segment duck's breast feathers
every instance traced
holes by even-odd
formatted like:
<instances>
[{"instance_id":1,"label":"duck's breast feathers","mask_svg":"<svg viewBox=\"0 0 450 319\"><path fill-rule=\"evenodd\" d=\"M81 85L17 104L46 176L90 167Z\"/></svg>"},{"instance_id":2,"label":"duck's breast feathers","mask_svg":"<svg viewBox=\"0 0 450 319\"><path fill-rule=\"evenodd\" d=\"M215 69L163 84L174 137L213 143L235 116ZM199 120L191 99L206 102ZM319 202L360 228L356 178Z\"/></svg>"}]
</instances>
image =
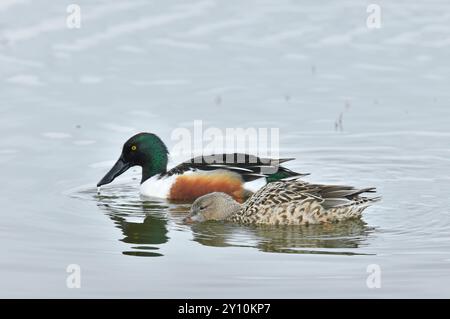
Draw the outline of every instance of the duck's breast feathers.
<instances>
[{"instance_id":1,"label":"duck's breast feathers","mask_svg":"<svg viewBox=\"0 0 450 319\"><path fill-rule=\"evenodd\" d=\"M176 178L170 188L168 198L175 201L192 201L199 197L212 192L222 192L231 196L236 200L240 202L243 201L245 193L241 176L227 170L217 170L210 172L204 172L200 171L194 172L189 172L179 175L174 175Z\"/></svg>"},{"instance_id":2,"label":"duck's breast feathers","mask_svg":"<svg viewBox=\"0 0 450 319\"><path fill-rule=\"evenodd\" d=\"M165 199L169 197L171 187L175 182L177 178L177 175L167 176L163 176L159 174L146 180L140 187L140 191L141 195L145 196L150 197L164 198Z\"/></svg>"},{"instance_id":3,"label":"duck's breast feathers","mask_svg":"<svg viewBox=\"0 0 450 319\"><path fill-rule=\"evenodd\" d=\"M240 175L246 183L263 177L268 177L277 173L284 172L280 176L280 178L303 175L305 174L296 173L279 165L294 158L274 159L262 158L252 155L241 153L230 153L228 154L214 154L206 156L198 156L182 163L168 171L166 175L171 175L176 174L180 175L188 171L197 171L195 170L211 171L221 169L232 171Z\"/></svg>"}]
</instances>

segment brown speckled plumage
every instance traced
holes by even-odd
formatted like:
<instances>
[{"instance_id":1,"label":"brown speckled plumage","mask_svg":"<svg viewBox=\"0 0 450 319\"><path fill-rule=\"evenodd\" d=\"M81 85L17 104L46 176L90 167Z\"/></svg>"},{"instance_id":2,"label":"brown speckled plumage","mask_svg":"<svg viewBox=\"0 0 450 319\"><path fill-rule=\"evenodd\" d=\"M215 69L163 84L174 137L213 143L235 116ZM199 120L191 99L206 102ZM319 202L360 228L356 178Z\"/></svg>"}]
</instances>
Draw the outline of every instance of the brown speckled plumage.
<instances>
[{"instance_id":1,"label":"brown speckled plumage","mask_svg":"<svg viewBox=\"0 0 450 319\"><path fill-rule=\"evenodd\" d=\"M361 194L375 192L375 188L358 189L348 186L328 185L310 184L297 179L295 180L283 180L267 184L257 192L242 205L240 210L226 219L233 222L246 223L281 225L301 225L334 222L346 219L359 218L365 208L381 198L372 196L372 198L360 196Z\"/></svg>"}]
</instances>

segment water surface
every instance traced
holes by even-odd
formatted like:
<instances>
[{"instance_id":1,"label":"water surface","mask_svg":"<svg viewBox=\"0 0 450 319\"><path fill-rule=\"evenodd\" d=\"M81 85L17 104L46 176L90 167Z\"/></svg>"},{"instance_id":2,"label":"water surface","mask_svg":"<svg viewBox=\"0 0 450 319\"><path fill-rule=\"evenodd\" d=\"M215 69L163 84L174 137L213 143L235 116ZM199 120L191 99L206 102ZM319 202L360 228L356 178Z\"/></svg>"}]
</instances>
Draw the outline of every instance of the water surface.
<instances>
[{"instance_id":1,"label":"water surface","mask_svg":"<svg viewBox=\"0 0 450 319\"><path fill-rule=\"evenodd\" d=\"M450 297L450 196L450 124L449 57L450 5L444 0L423 3L406 1L382 2L382 29L371 30L366 27L367 3L354 0L308 4L297 1L163 1L78 1L82 9L82 29L69 29L65 27L66 7L70 2L9 0L0 3L0 156L2 185L0 236L0 297L251 297L255 298L350 297ZM194 120L202 120L205 127L229 128L244 127L280 128L280 154L298 158L286 165L293 170L312 173L306 180L318 183L341 183L361 187L376 186L384 201L368 209L361 221L305 227L242 226L218 222L191 226L181 223L190 205L139 197L139 169L133 169L97 194L96 184L118 156L123 142L137 131L155 132L172 148L171 132L178 127L191 128ZM81 289L68 289L66 267L72 263L81 266ZM381 289L367 288L367 266L373 264L381 266Z\"/></svg>"}]
</instances>

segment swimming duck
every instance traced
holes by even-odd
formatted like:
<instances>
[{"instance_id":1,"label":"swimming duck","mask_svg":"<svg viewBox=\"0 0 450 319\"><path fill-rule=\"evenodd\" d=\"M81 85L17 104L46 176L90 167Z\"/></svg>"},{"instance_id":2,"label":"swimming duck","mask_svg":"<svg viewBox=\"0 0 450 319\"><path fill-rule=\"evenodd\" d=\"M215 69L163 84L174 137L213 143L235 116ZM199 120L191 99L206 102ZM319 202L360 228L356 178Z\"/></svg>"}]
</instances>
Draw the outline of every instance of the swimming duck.
<instances>
[{"instance_id":1,"label":"swimming duck","mask_svg":"<svg viewBox=\"0 0 450 319\"><path fill-rule=\"evenodd\" d=\"M319 224L323 223L336 222L347 219L359 218L365 209L381 197L364 197L359 195L366 193L375 193L375 188L358 189L348 186L310 184L295 178L291 178L270 183L260 189L243 204L237 202L227 194L218 192L208 194L196 199L192 205L189 215L185 218L185 222L201 222L209 220L223 220L248 224L297 225Z\"/></svg>"},{"instance_id":2,"label":"swimming duck","mask_svg":"<svg viewBox=\"0 0 450 319\"><path fill-rule=\"evenodd\" d=\"M172 168L167 171L168 159L168 148L157 135L150 133L140 133L131 137L123 146L121 155L109 172L103 177L97 185L99 187L112 182L115 178L134 166L142 166L142 174L140 191L142 195L147 196L163 198L176 201L192 201L201 196L211 192L224 192L240 202L251 192L255 191L265 184L283 178L297 176L304 176L309 174L297 173L279 165L294 158L274 159L267 159L241 153L223 154L195 157Z\"/></svg>"}]
</instances>

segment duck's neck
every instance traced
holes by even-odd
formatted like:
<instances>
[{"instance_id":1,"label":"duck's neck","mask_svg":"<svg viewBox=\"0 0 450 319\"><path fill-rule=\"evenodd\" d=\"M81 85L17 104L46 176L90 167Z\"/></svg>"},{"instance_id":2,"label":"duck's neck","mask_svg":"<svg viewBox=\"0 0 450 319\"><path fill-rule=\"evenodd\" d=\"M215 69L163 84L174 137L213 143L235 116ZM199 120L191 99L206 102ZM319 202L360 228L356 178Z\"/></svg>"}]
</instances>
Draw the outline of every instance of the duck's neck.
<instances>
[{"instance_id":1,"label":"duck's neck","mask_svg":"<svg viewBox=\"0 0 450 319\"><path fill-rule=\"evenodd\" d=\"M242 207L242 205L236 201L234 200L226 203L223 209L222 219L225 220L230 218L241 211Z\"/></svg>"},{"instance_id":2,"label":"duck's neck","mask_svg":"<svg viewBox=\"0 0 450 319\"><path fill-rule=\"evenodd\" d=\"M151 154L148 158L142 165L142 175L141 184L150 178L156 175L160 174L164 174L167 172L168 156L167 150L162 143L160 150L153 150Z\"/></svg>"},{"instance_id":3,"label":"duck's neck","mask_svg":"<svg viewBox=\"0 0 450 319\"><path fill-rule=\"evenodd\" d=\"M141 184L143 183L150 178L156 175L158 175L166 173L166 166L157 168L150 166L142 166L142 173Z\"/></svg>"}]
</instances>

